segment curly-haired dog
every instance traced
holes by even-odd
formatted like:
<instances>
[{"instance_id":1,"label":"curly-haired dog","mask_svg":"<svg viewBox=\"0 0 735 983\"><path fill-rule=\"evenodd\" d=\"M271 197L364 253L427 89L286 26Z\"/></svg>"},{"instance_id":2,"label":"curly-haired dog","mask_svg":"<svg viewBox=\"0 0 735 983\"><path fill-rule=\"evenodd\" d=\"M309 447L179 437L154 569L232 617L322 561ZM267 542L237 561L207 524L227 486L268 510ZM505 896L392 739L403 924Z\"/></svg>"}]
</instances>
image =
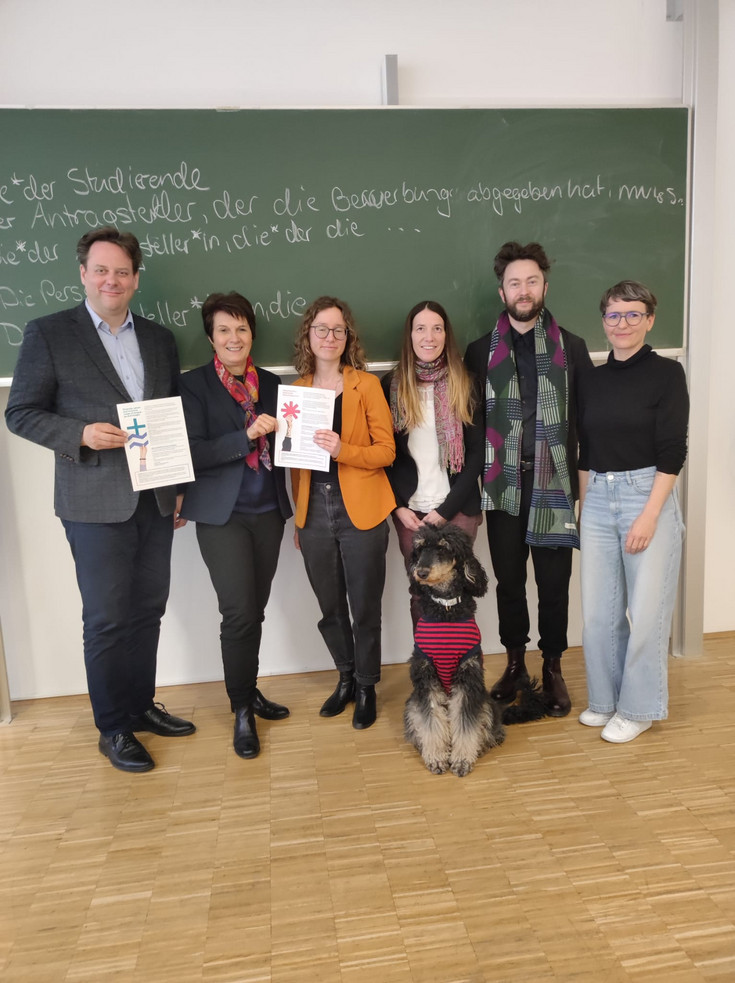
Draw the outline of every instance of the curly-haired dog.
<instances>
[{"instance_id":1,"label":"curly-haired dog","mask_svg":"<svg viewBox=\"0 0 735 983\"><path fill-rule=\"evenodd\" d=\"M415 533L409 571L420 597L422 615L416 627L414 652L410 660L410 674L413 690L406 703L404 717L406 739L416 747L430 771L439 775L448 770L461 777L469 773L478 757L488 749L502 743L505 738L504 722L512 723L544 716L542 696L535 680L529 683L528 691L521 695L521 706L502 709L486 691L479 630L475 620L476 598L486 594L488 587L487 575L474 554L470 537L459 528L448 524L441 529L427 524Z\"/></svg>"}]
</instances>

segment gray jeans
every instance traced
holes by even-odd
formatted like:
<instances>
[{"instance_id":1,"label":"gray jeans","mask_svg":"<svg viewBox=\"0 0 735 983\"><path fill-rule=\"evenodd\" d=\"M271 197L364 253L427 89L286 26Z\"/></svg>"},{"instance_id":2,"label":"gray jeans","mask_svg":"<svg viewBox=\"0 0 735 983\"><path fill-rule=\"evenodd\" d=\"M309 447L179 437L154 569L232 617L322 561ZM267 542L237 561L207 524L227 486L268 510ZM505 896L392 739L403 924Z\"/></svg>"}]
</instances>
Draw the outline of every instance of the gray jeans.
<instances>
[{"instance_id":1,"label":"gray jeans","mask_svg":"<svg viewBox=\"0 0 735 983\"><path fill-rule=\"evenodd\" d=\"M306 524L299 532L299 541L308 577L322 613L318 626L338 670L342 672L354 671L356 682L361 685L370 685L379 681L381 664L381 604L386 572L385 558L389 534L386 520L366 531L356 528L347 515L337 480L329 483L312 483Z\"/></svg>"}]
</instances>

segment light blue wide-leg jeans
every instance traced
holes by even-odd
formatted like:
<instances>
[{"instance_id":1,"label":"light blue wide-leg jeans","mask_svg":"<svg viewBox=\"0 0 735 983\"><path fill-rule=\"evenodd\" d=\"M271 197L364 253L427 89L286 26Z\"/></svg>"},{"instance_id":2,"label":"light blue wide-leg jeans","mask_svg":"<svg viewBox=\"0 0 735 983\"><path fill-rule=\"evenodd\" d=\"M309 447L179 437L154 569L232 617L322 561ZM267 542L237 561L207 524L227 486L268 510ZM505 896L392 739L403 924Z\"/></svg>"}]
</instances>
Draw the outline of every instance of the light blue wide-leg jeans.
<instances>
[{"instance_id":1,"label":"light blue wide-leg jeans","mask_svg":"<svg viewBox=\"0 0 735 983\"><path fill-rule=\"evenodd\" d=\"M625 541L631 524L642 511L651 491L657 469L653 467L634 471L601 473L590 470L581 523L581 579L584 649L590 710L602 713L614 711L631 720L659 720L668 717L668 646L680 564L684 528L675 488L661 511L654 537L648 547L638 554L625 553Z\"/></svg>"}]
</instances>

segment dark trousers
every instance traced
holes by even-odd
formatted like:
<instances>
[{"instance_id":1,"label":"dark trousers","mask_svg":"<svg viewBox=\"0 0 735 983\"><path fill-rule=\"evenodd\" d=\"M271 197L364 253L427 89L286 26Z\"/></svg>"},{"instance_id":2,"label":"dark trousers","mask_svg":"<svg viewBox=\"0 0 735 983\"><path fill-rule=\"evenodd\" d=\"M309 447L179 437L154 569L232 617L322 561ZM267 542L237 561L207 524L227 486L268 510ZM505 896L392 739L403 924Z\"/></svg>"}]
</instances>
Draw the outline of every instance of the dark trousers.
<instances>
[{"instance_id":1,"label":"dark trousers","mask_svg":"<svg viewBox=\"0 0 735 983\"><path fill-rule=\"evenodd\" d=\"M88 688L96 726L107 736L131 729L130 716L143 713L153 705L157 651L161 622L169 592L173 517L161 517L153 491L141 492L135 513L123 523L90 523L62 520L75 562L77 579L83 603L83 641Z\"/></svg>"},{"instance_id":2,"label":"dark trousers","mask_svg":"<svg viewBox=\"0 0 735 983\"><path fill-rule=\"evenodd\" d=\"M404 563L408 572L409 565L413 550L412 546L414 533L404 525L394 512L393 521L398 538L399 547L404 559ZM456 526L469 535L474 544L477 532L482 521L482 514L474 515L468 515L459 512L448 523ZM421 615L420 596L409 574L410 609L414 631ZM421 521L427 513L415 512L415 514Z\"/></svg>"},{"instance_id":3,"label":"dark trousers","mask_svg":"<svg viewBox=\"0 0 735 983\"><path fill-rule=\"evenodd\" d=\"M527 562L530 549L538 595L539 648L546 659L560 657L567 647L569 583L572 569L572 547L547 548L528 545L525 541L533 486L533 471L522 472L522 489L520 513L517 517L501 511L486 512L487 533L493 569L497 582L496 590L500 639L506 650L524 647L529 641L530 624L526 595Z\"/></svg>"},{"instance_id":4,"label":"dark trousers","mask_svg":"<svg viewBox=\"0 0 735 983\"><path fill-rule=\"evenodd\" d=\"M322 615L318 626L338 670L343 672L354 671L356 682L362 685L371 685L379 681L381 662L381 605L386 572L385 556L388 542L388 526L386 520L368 530L357 529L350 520L343 503L339 484L335 482L325 483L312 482L306 526L299 530L299 540L308 578L317 598Z\"/></svg>"},{"instance_id":5,"label":"dark trousers","mask_svg":"<svg viewBox=\"0 0 735 983\"><path fill-rule=\"evenodd\" d=\"M220 635L222 657L226 690L233 710L249 705L255 692L259 668L259 655L264 615L277 565L285 523L278 510L257 514L233 513L227 523L221 526L197 522L196 532L201 554L208 568L222 617Z\"/></svg>"}]
</instances>

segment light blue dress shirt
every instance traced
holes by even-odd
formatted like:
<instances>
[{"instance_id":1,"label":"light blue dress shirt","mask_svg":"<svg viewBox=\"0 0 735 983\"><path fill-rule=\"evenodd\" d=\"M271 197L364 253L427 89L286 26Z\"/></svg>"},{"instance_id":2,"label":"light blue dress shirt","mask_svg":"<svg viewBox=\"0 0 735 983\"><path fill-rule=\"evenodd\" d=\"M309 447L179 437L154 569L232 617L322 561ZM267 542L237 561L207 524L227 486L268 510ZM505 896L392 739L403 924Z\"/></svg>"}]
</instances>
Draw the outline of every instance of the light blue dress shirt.
<instances>
[{"instance_id":1,"label":"light blue dress shirt","mask_svg":"<svg viewBox=\"0 0 735 983\"><path fill-rule=\"evenodd\" d=\"M94 323L100 338L120 379L133 401L137 402L143 399L144 389L144 368L137 337L135 331L132 315L129 310L124 324L114 334L107 323L90 307L89 302L85 300L85 305Z\"/></svg>"}]
</instances>

